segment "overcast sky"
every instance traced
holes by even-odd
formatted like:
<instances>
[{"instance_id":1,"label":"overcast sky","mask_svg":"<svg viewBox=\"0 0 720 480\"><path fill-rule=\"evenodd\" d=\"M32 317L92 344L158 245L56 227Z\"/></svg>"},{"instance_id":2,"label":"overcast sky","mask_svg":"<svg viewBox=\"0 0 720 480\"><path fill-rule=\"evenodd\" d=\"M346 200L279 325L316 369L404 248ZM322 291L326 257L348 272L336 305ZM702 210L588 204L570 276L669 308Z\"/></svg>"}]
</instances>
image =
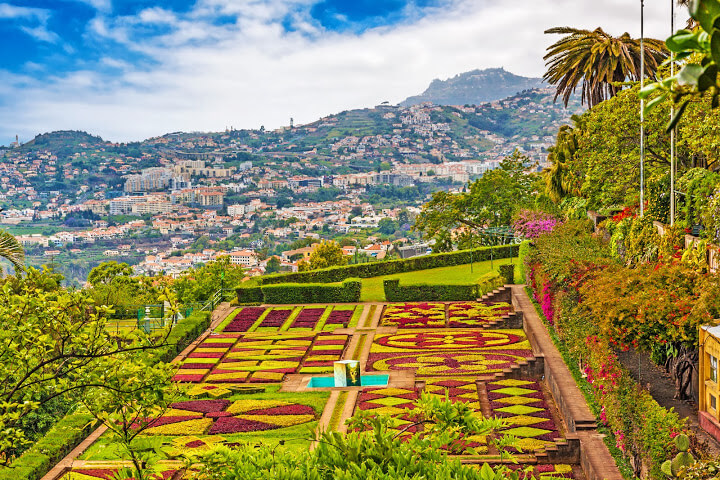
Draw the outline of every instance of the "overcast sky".
<instances>
[{"instance_id":1,"label":"overcast sky","mask_svg":"<svg viewBox=\"0 0 720 480\"><path fill-rule=\"evenodd\" d=\"M523 76L543 76L545 48L559 38L542 34L547 27L564 26L593 29L599 26L616 36L626 31L639 37L640 0L265 0L13 0L0 2L0 145L7 145L19 134L21 142L52 130L80 129L112 141L136 141L174 131L219 131L227 128L274 128L288 124L291 116L297 125L348 109L370 107L385 101L395 104L412 95L421 93L434 78L444 79L475 68L501 67ZM664 39L670 34L670 0L646 0L646 35ZM685 9L678 11L676 25L684 24Z\"/></svg>"}]
</instances>

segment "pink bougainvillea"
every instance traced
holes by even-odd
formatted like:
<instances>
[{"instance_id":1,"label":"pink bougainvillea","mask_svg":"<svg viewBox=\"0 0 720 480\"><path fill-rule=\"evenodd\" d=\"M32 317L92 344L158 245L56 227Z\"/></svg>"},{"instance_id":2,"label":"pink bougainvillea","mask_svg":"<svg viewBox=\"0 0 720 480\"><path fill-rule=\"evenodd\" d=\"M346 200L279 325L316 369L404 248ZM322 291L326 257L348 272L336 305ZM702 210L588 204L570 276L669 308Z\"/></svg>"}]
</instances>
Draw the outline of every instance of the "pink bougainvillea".
<instances>
[{"instance_id":1,"label":"pink bougainvillea","mask_svg":"<svg viewBox=\"0 0 720 480\"><path fill-rule=\"evenodd\" d=\"M523 209L519 212L513 221L513 229L516 235L520 236L527 239L533 239L544 233L552 231L560 221L552 215L544 212Z\"/></svg>"}]
</instances>

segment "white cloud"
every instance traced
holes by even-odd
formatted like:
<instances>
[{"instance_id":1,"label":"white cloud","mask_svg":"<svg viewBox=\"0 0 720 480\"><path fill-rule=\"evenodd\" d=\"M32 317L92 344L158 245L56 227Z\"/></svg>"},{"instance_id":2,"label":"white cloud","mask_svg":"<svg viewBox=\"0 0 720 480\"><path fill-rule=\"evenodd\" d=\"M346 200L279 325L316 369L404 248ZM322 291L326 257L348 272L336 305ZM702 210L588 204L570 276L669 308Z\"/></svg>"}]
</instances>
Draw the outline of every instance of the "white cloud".
<instances>
[{"instance_id":1,"label":"white cloud","mask_svg":"<svg viewBox=\"0 0 720 480\"><path fill-rule=\"evenodd\" d=\"M18 6L5 3L0 3L0 19L36 19L42 21L46 21L49 16L49 12L45 9Z\"/></svg>"},{"instance_id":2,"label":"white cloud","mask_svg":"<svg viewBox=\"0 0 720 480\"><path fill-rule=\"evenodd\" d=\"M639 36L639 7L624 0L526 0L481 3L474 0L456 0L455 7L405 26L376 28L361 35L320 32L311 19L297 15L297 6L305 2L203 0L189 17L174 20L175 29L165 36L140 44L133 41L130 17L113 24L97 17L92 23L93 33L123 41L129 48L148 53L160 64L150 72L126 67L122 77L106 78L88 71L30 86L18 87L13 100L0 102L0 139L13 138L16 131L27 139L39 132L69 128L85 130L115 141L137 140L171 131L217 131L231 125L237 128L275 127L288 124L290 116L299 124L347 109L369 107L386 100L395 103L423 91L433 78L446 78L471 69L503 66L516 74L540 77L544 71L543 55L546 47L558 39L542 33L547 28L564 25L591 29L599 26L616 35L626 31ZM646 7L646 35L664 38L669 34L669 4L662 8L656 5ZM205 20L213 13L243 13L236 25L214 26ZM285 33L277 22L285 15L294 15L303 29L313 34ZM170 20L156 11L151 18Z\"/></svg>"}]
</instances>

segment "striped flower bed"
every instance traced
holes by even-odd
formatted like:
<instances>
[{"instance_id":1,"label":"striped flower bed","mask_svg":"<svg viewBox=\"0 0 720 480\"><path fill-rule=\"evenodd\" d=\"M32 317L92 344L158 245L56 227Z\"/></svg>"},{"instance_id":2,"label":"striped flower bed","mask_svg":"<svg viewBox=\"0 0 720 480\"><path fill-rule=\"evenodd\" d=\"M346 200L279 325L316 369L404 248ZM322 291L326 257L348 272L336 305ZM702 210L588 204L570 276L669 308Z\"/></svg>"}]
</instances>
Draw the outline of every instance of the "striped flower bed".
<instances>
[{"instance_id":1,"label":"striped flower bed","mask_svg":"<svg viewBox=\"0 0 720 480\"><path fill-rule=\"evenodd\" d=\"M536 381L506 379L499 381L486 383L491 410L493 415L506 419L510 425L503 433L511 434L519 438L519 446L524 450L539 450L557 438L561 437L545 399L542 389Z\"/></svg>"},{"instance_id":2,"label":"striped flower bed","mask_svg":"<svg viewBox=\"0 0 720 480\"><path fill-rule=\"evenodd\" d=\"M331 325L336 326L346 327L350 321L355 310L333 310L328 317L325 323L326 327Z\"/></svg>"},{"instance_id":3,"label":"striped flower bed","mask_svg":"<svg viewBox=\"0 0 720 480\"><path fill-rule=\"evenodd\" d=\"M273 328L277 329L283 326L291 314L293 310L291 309L273 309L269 311L260 324L258 328Z\"/></svg>"},{"instance_id":4,"label":"striped flower bed","mask_svg":"<svg viewBox=\"0 0 720 480\"><path fill-rule=\"evenodd\" d=\"M453 328L472 327L481 327L499 319L503 316L511 312L512 308L508 303L498 303L490 304L475 302L451 303L448 309L448 326Z\"/></svg>"},{"instance_id":5,"label":"striped flower bed","mask_svg":"<svg viewBox=\"0 0 720 480\"><path fill-rule=\"evenodd\" d=\"M223 332L246 332L260 317L266 309L262 307L246 307L241 310L229 324L224 328Z\"/></svg>"},{"instance_id":6,"label":"striped flower bed","mask_svg":"<svg viewBox=\"0 0 720 480\"><path fill-rule=\"evenodd\" d=\"M444 304L432 303L404 303L402 304L391 304L386 307L380 323L381 326L396 326L401 329L410 328L420 328L445 327L445 308Z\"/></svg>"},{"instance_id":7,"label":"striped flower bed","mask_svg":"<svg viewBox=\"0 0 720 480\"><path fill-rule=\"evenodd\" d=\"M295 328L310 329L310 330L314 329L321 317L325 311L325 308L304 308L298 315L295 319L290 328Z\"/></svg>"}]
</instances>

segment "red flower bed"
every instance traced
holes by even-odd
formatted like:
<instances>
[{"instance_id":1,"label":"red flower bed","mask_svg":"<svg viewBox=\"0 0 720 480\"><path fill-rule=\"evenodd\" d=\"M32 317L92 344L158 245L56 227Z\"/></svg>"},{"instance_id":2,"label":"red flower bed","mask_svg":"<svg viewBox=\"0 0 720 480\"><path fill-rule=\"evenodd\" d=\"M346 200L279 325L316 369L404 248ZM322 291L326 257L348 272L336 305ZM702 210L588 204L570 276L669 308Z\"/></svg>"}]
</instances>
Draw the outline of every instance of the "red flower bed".
<instances>
[{"instance_id":1,"label":"red flower bed","mask_svg":"<svg viewBox=\"0 0 720 480\"><path fill-rule=\"evenodd\" d=\"M296 318L290 328L308 328L313 329L321 317L325 310L325 308L306 308L301 311Z\"/></svg>"},{"instance_id":2,"label":"red flower bed","mask_svg":"<svg viewBox=\"0 0 720 480\"><path fill-rule=\"evenodd\" d=\"M185 374L178 374L180 375L175 375L172 377L172 381L179 382L198 382L203 380L204 374L195 375Z\"/></svg>"},{"instance_id":3,"label":"red flower bed","mask_svg":"<svg viewBox=\"0 0 720 480\"><path fill-rule=\"evenodd\" d=\"M172 408L185 410L202 413L218 412L226 409L230 405L230 401L223 399L216 399L212 400L196 400L177 402L171 405Z\"/></svg>"},{"instance_id":4,"label":"red flower bed","mask_svg":"<svg viewBox=\"0 0 720 480\"><path fill-rule=\"evenodd\" d=\"M269 327L278 328L282 326L289 317L292 312L292 309L273 309L267 314L259 326L260 327Z\"/></svg>"},{"instance_id":5,"label":"red flower bed","mask_svg":"<svg viewBox=\"0 0 720 480\"><path fill-rule=\"evenodd\" d=\"M234 344L235 342L220 343L218 342L205 342L201 344L200 343L199 348L231 348Z\"/></svg>"},{"instance_id":6,"label":"red flower bed","mask_svg":"<svg viewBox=\"0 0 720 480\"><path fill-rule=\"evenodd\" d=\"M188 358L222 358L222 356L226 353L224 352L193 352L188 355Z\"/></svg>"},{"instance_id":7,"label":"red flower bed","mask_svg":"<svg viewBox=\"0 0 720 480\"><path fill-rule=\"evenodd\" d=\"M263 307L244 307L225 328L222 332L245 332L255 323L265 310Z\"/></svg>"},{"instance_id":8,"label":"red flower bed","mask_svg":"<svg viewBox=\"0 0 720 480\"><path fill-rule=\"evenodd\" d=\"M213 364L207 363L183 363L182 366L183 369L207 369L212 368Z\"/></svg>"},{"instance_id":9,"label":"red flower bed","mask_svg":"<svg viewBox=\"0 0 720 480\"><path fill-rule=\"evenodd\" d=\"M333 310L328 317L325 324L328 325L338 325L347 326L353 314L353 310Z\"/></svg>"}]
</instances>

